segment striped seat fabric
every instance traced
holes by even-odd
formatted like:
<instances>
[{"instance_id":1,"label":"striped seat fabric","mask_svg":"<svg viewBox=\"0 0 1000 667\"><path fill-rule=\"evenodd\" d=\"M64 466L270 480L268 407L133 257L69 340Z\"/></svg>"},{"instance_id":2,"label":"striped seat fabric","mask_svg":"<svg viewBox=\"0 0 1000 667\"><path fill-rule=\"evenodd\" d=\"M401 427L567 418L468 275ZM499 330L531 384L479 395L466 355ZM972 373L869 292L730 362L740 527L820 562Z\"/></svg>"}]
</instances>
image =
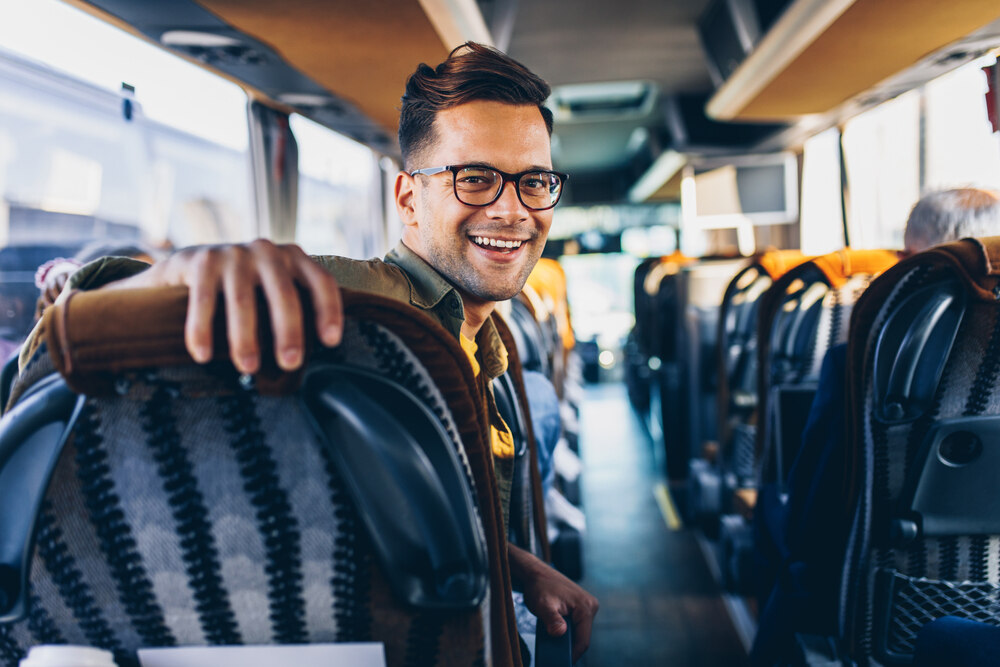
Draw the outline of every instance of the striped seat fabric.
<instances>
[{"instance_id":1,"label":"striped seat fabric","mask_svg":"<svg viewBox=\"0 0 1000 667\"><path fill-rule=\"evenodd\" d=\"M722 517L722 541L727 557L724 579L732 590L766 600L782 562L783 526L787 511L786 480L793 462L798 454L805 422L815 392L821 364L828 349L847 340L847 326L852 306L874 277L896 262L896 254L888 251L846 249L800 262L781 275L757 298L756 398L745 422L733 428L731 461L741 465L735 476L744 487L752 490L747 505L738 507L751 521L737 513ZM753 437L752 456L747 451Z\"/></svg>"},{"instance_id":2,"label":"striped seat fabric","mask_svg":"<svg viewBox=\"0 0 1000 667\"><path fill-rule=\"evenodd\" d=\"M805 416L825 354L832 346L847 342L848 326L853 306L874 278L896 262L896 254L890 251L844 249L814 258L786 272L761 298L759 326L758 371L758 431L756 468L762 484L782 483L794 458L801 436L802 423L796 418ZM791 425L780 414L782 393L802 388L804 410L791 415Z\"/></svg>"},{"instance_id":3,"label":"striped seat fabric","mask_svg":"<svg viewBox=\"0 0 1000 667\"><path fill-rule=\"evenodd\" d=\"M781 275L810 259L798 251L774 251L764 252L755 258L732 279L724 294L720 308L717 353L719 380L717 396L721 443L723 448L723 461L727 471L733 473L741 484L751 482L753 475L753 437L757 429L753 419L757 401L756 386L757 382L758 316L761 297Z\"/></svg>"},{"instance_id":4,"label":"striped seat fabric","mask_svg":"<svg viewBox=\"0 0 1000 667\"><path fill-rule=\"evenodd\" d=\"M5 434L34 389L52 382L53 363L80 395L79 412L40 505L23 615L8 611L0 628L0 662L14 666L30 646L43 643L85 644L112 650L119 665L134 665L140 647L384 641L388 665L519 664L496 494L485 437L485 417L475 403L476 386L464 354L447 332L416 311L393 301L345 292L346 327L343 344L331 350L312 349L303 378L280 374L270 360L253 385L222 361L204 367L176 363L186 358L181 334L186 295L168 291L165 297L81 293L45 318L48 352L37 355L24 375L3 425ZM324 379L336 376L345 402L386 385L379 421L410 423L424 418L449 451L426 452L431 466L440 470L442 456L456 462L458 494L470 502L465 527L482 560L479 575L446 548L426 556L419 546L421 536L435 534L444 518L424 516L419 498L407 498L391 485L373 491L393 500L381 519L391 530L379 530L379 518L359 503L355 479L338 463L336 451L357 449L344 435L364 431L364 424L330 430L324 421L341 419L312 403L326 399ZM425 557L455 567L462 576L434 579L423 592L418 582L427 580ZM415 556L406 563L385 563L383 543L395 538ZM138 338L120 331L133 322Z\"/></svg>"},{"instance_id":5,"label":"striped seat fabric","mask_svg":"<svg viewBox=\"0 0 1000 667\"><path fill-rule=\"evenodd\" d=\"M950 243L912 257L883 275L859 301L851 325L851 340L848 352L849 450L850 475L847 506L854 511L842 586L841 619L852 655L862 663L905 664L911 660L917 631L934 618L951 615L1000 625L1000 496L996 491L1000 470L1000 383L1000 237Z\"/></svg>"}]
</instances>

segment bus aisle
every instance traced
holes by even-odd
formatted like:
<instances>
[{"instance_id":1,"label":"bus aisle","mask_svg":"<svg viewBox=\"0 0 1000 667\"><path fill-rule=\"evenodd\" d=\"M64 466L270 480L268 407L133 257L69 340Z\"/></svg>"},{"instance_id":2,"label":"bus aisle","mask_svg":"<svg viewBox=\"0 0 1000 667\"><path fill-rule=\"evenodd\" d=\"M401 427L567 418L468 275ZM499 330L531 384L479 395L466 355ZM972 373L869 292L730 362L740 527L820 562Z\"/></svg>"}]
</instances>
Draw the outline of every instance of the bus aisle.
<instances>
[{"instance_id":1,"label":"bus aisle","mask_svg":"<svg viewBox=\"0 0 1000 667\"><path fill-rule=\"evenodd\" d=\"M662 511L655 492L662 481L654 461L649 439L630 407L623 383L588 384L581 410L580 446L584 467L582 495L588 523L584 543L584 587L601 601L589 650L584 659L587 667L603 667L615 665L746 665L746 653L726 609L726 605L698 543L697 532L676 524L670 510ZM668 528L668 520L678 528Z\"/></svg>"}]
</instances>

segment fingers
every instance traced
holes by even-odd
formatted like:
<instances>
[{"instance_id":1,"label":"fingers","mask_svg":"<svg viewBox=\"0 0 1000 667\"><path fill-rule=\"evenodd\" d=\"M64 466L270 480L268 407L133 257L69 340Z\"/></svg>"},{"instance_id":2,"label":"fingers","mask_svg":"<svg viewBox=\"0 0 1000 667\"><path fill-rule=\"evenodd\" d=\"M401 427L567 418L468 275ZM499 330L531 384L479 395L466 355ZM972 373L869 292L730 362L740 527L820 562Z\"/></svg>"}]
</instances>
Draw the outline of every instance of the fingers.
<instances>
[{"instance_id":1,"label":"fingers","mask_svg":"<svg viewBox=\"0 0 1000 667\"><path fill-rule=\"evenodd\" d=\"M543 624L546 630L550 636L557 637L561 636L567 631L567 625L559 608L558 601L553 601L553 604L546 604L543 608L539 610L538 621Z\"/></svg>"},{"instance_id":2,"label":"fingers","mask_svg":"<svg viewBox=\"0 0 1000 667\"><path fill-rule=\"evenodd\" d=\"M594 617L598 611L599 605L597 599L586 593L584 598L574 607L572 616L573 624L573 662L579 660L589 647Z\"/></svg>"},{"instance_id":3,"label":"fingers","mask_svg":"<svg viewBox=\"0 0 1000 667\"><path fill-rule=\"evenodd\" d=\"M226 313L226 333L232 362L241 373L256 373L260 366L260 348L258 338L256 292L257 283L246 274L245 265L238 261L234 261L225 265L223 279L223 290Z\"/></svg>"},{"instance_id":4,"label":"fingers","mask_svg":"<svg viewBox=\"0 0 1000 667\"><path fill-rule=\"evenodd\" d=\"M262 257L258 262L260 283L263 289L270 313L271 327L274 339L274 353L279 367L285 370L294 370L300 366L304 358L303 312L298 292L293 281L294 271L283 249L267 244L254 242L251 250Z\"/></svg>"},{"instance_id":5,"label":"fingers","mask_svg":"<svg viewBox=\"0 0 1000 667\"><path fill-rule=\"evenodd\" d=\"M307 288L311 296L315 314L317 334L322 342L328 346L334 346L340 343L343 330L343 308L339 286L333 276L313 261L297 246L290 246L288 250L295 269L295 274L301 284Z\"/></svg>"},{"instance_id":6,"label":"fingers","mask_svg":"<svg viewBox=\"0 0 1000 667\"><path fill-rule=\"evenodd\" d=\"M192 258L190 271L186 273L186 279L189 289L188 307L185 323L185 342L188 352L197 363L207 363L213 356L213 324L220 281L220 276L208 252Z\"/></svg>"},{"instance_id":7,"label":"fingers","mask_svg":"<svg viewBox=\"0 0 1000 667\"><path fill-rule=\"evenodd\" d=\"M289 371L300 367L304 359L305 337L303 309L296 283L308 290L316 313L317 334L325 345L335 345L340 342L343 326L342 302L336 280L295 245L278 246L263 239L244 246L197 247L181 251L132 278L110 284L107 288L143 287L186 285L190 291L185 326L185 344L194 361L205 363L213 358L213 330L218 298L222 294L226 312L226 334L232 362L241 373L256 373L261 367L261 348L258 334L257 289L261 288L266 299L274 340L274 354L279 367Z\"/></svg>"}]
</instances>

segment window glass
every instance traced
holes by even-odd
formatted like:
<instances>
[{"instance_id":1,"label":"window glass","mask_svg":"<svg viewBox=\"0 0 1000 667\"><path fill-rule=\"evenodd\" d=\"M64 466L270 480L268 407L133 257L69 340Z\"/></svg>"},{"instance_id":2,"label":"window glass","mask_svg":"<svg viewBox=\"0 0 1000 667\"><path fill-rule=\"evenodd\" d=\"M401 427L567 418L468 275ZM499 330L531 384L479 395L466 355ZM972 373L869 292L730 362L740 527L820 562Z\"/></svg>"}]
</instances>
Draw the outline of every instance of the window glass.
<instances>
[{"instance_id":1,"label":"window glass","mask_svg":"<svg viewBox=\"0 0 1000 667\"><path fill-rule=\"evenodd\" d=\"M905 222L910 210L920 195L919 179L920 159L919 153L920 91L912 91L887 102L852 119L845 125L843 140L849 188L848 220L851 246L858 248L901 248Z\"/></svg>"},{"instance_id":2,"label":"window glass","mask_svg":"<svg viewBox=\"0 0 1000 667\"><path fill-rule=\"evenodd\" d=\"M981 67L996 61L991 57L989 62L974 62L931 82L925 88L925 176L924 191L973 186L1000 188L1000 134L994 132L986 111L987 78Z\"/></svg>"},{"instance_id":3,"label":"window glass","mask_svg":"<svg viewBox=\"0 0 1000 667\"><path fill-rule=\"evenodd\" d=\"M245 94L239 87L58 0L0 0L0 181L0 357L31 328L37 291L33 279L37 266L57 256L71 257L90 242L102 242L102 253L140 241L153 248L246 239L256 236L257 226L252 207Z\"/></svg>"},{"instance_id":4,"label":"window glass","mask_svg":"<svg viewBox=\"0 0 1000 667\"><path fill-rule=\"evenodd\" d=\"M841 192L840 157L840 132L834 127L805 141L803 161L802 205L800 230L802 251L808 255L819 255L834 251L844 246Z\"/></svg>"},{"instance_id":5,"label":"window glass","mask_svg":"<svg viewBox=\"0 0 1000 667\"><path fill-rule=\"evenodd\" d=\"M296 232L296 242L311 254L330 254L358 258L367 258L384 254L388 244L386 236L382 179L378 155L367 147L298 115L292 115L290 123L298 145L299 157L299 193Z\"/></svg>"},{"instance_id":6,"label":"window glass","mask_svg":"<svg viewBox=\"0 0 1000 667\"><path fill-rule=\"evenodd\" d=\"M0 240L8 244L65 242L78 243L97 238L142 240L158 246L248 239L256 235L256 224L252 214L247 140L246 96L239 87L57 0L0 0L0 125L0 188L5 216L0 227Z\"/></svg>"}]
</instances>

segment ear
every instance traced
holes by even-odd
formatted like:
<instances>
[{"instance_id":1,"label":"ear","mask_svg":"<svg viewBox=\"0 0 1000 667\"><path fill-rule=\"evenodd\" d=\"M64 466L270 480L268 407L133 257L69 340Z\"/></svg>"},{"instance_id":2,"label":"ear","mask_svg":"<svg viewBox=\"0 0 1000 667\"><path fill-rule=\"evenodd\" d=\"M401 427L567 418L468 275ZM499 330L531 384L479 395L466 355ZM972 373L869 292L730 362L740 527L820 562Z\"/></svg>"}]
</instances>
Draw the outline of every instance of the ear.
<instances>
[{"instance_id":1,"label":"ear","mask_svg":"<svg viewBox=\"0 0 1000 667\"><path fill-rule=\"evenodd\" d=\"M402 171L397 173L394 186L394 196L398 214L404 225L412 227L417 225L416 206L416 199L417 195L415 178L406 172Z\"/></svg>"}]
</instances>

